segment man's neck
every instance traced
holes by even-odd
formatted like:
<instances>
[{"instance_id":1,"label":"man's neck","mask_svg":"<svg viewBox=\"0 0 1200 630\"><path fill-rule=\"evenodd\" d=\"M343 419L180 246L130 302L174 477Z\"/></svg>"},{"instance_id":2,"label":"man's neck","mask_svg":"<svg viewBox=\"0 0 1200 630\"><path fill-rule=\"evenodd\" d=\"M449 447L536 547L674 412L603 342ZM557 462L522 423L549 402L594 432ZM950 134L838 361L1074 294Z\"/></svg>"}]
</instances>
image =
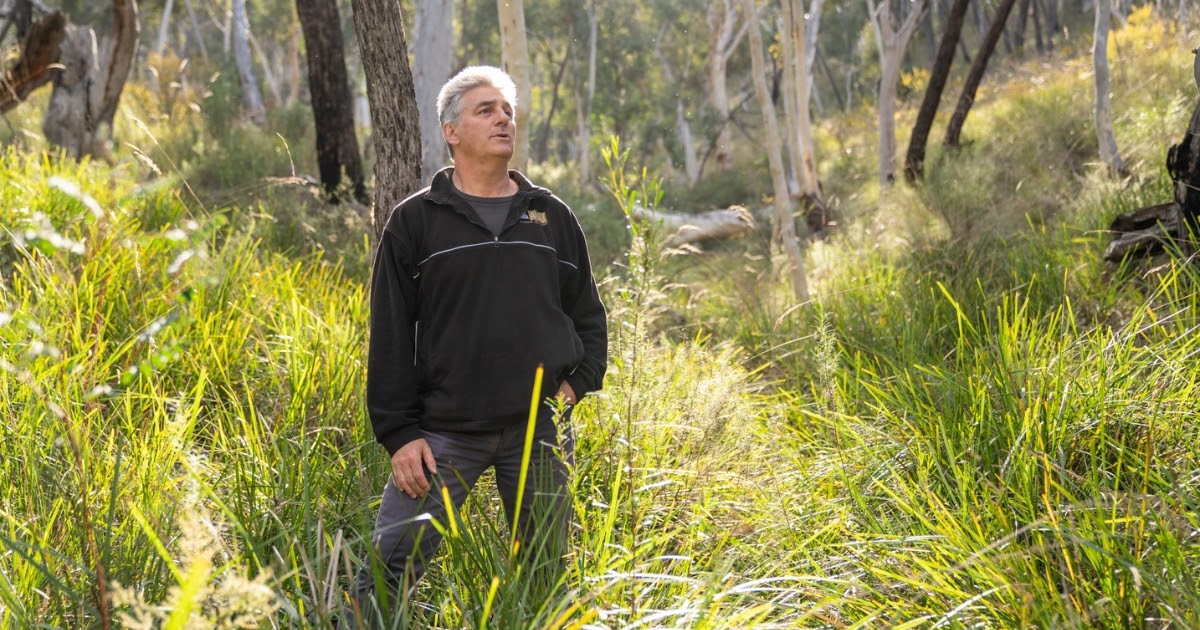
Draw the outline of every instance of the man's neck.
<instances>
[{"instance_id":1,"label":"man's neck","mask_svg":"<svg viewBox=\"0 0 1200 630\"><path fill-rule=\"evenodd\" d=\"M468 195L486 198L511 196L517 192L518 187L515 181L510 178L506 163L500 163L496 166L490 165L455 165L452 177L453 184L460 191Z\"/></svg>"}]
</instances>

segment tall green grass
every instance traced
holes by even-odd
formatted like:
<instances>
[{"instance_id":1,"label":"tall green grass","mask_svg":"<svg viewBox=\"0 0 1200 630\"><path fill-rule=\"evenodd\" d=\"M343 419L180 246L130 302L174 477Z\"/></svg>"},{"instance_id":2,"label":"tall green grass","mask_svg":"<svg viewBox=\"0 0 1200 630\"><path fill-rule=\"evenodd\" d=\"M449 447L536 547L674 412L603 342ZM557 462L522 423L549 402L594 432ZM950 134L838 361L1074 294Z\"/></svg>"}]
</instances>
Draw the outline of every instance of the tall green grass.
<instances>
[{"instance_id":1,"label":"tall green grass","mask_svg":"<svg viewBox=\"0 0 1200 630\"><path fill-rule=\"evenodd\" d=\"M574 527L567 543L568 570L558 583L539 582L512 562L509 533L489 480L443 529L450 533L429 575L384 627L600 628L889 627L1194 627L1200 624L1200 431L1193 422L1197 382L1197 270L1182 251L1110 269L1099 262L1106 222L1117 212L1162 200L1169 182L1149 158L1128 183L1108 184L1074 162L1069 192L1048 189L1050 178L1018 176L1020 219L963 234L947 214L987 211L989 200L1016 192L1012 172L1035 171L1042 155L1004 145L1004 169L972 205L970 187L889 195L827 242L810 248L815 302L795 307L773 265L753 246L716 248L703 256L669 256L655 227L629 222L630 252L601 284L610 316L612 357L605 389L575 410ZM364 562L388 461L370 437L363 405L367 245L348 227L338 249L293 245L277 197L238 195L200 204L174 181L137 185L133 162L82 165L9 149L0 165L0 453L0 627L330 627L344 606L353 575ZM1084 117L1054 80L1028 81L1024 100L979 111L976 121L1002 128L1046 129ZM633 173L614 144L608 183L617 207L664 203L648 173ZM1145 152L1172 138L1181 105L1118 119ZM986 174L995 155L981 138L952 165L962 173ZM1035 139L1058 156L1082 150L1045 132ZM145 140L146 158L158 162L176 149ZM1146 77L1171 68L1160 54L1145 61ZM870 181L868 159L850 181Z\"/></svg>"}]
</instances>

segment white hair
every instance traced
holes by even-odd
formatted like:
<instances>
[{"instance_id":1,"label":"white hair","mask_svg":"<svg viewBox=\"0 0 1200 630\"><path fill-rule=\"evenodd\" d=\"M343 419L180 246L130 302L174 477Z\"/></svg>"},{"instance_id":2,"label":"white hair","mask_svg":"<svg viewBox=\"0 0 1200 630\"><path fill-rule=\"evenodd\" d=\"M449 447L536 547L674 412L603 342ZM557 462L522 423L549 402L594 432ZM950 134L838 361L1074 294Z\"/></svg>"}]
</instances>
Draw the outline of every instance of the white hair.
<instances>
[{"instance_id":1,"label":"white hair","mask_svg":"<svg viewBox=\"0 0 1200 630\"><path fill-rule=\"evenodd\" d=\"M517 107L516 87L511 77L499 67L482 66L470 66L462 70L446 82L439 92L437 99L437 112L440 123L458 123L462 113L462 98L465 93L477 87L492 87L498 89L514 109Z\"/></svg>"}]
</instances>

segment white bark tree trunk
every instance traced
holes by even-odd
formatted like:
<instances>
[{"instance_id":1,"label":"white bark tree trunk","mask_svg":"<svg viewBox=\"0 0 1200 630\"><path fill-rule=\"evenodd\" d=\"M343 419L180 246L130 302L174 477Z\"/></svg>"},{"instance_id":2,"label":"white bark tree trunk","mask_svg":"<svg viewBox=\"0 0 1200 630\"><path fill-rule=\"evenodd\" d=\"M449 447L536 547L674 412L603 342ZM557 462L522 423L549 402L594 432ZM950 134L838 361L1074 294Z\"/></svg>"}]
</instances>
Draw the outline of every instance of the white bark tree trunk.
<instances>
[{"instance_id":1,"label":"white bark tree trunk","mask_svg":"<svg viewBox=\"0 0 1200 630\"><path fill-rule=\"evenodd\" d=\"M62 67L53 80L54 86L43 119L43 131L52 145L63 148L69 156L78 159L85 155L108 156L107 140L110 135L120 96L133 64L138 44L140 27L136 0L112 0L113 13L112 34L99 41L91 27L68 26L60 48L60 63Z\"/></svg>"},{"instance_id":2,"label":"white bark tree trunk","mask_svg":"<svg viewBox=\"0 0 1200 630\"><path fill-rule=\"evenodd\" d=\"M928 0L915 0L913 8L900 26L896 27L889 0L883 0L877 5L875 0L868 0L870 15L875 32L881 63L881 76L878 97L879 165L879 180L881 188L889 188L894 181L896 144L895 135L895 114L897 89L904 52L928 6Z\"/></svg>"},{"instance_id":3,"label":"white bark tree trunk","mask_svg":"<svg viewBox=\"0 0 1200 630\"><path fill-rule=\"evenodd\" d=\"M422 166L422 181L429 181L434 173L448 162L448 155L437 114L437 95L442 85L450 78L453 59L454 3L446 0L415 0L415 25L413 74L421 128ZM522 108L528 107L528 103L521 103ZM522 130L522 135L527 136L527 130Z\"/></svg>"},{"instance_id":4,"label":"white bark tree trunk","mask_svg":"<svg viewBox=\"0 0 1200 630\"><path fill-rule=\"evenodd\" d=\"M196 42L201 52L202 59L207 63L209 59L209 55L202 36L191 0L184 0L192 30L192 37Z\"/></svg>"},{"instance_id":5,"label":"white bark tree trunk","mask_svg":"<svg viewBox=\"0 0 1200 630\"><path fill-rule=\"evenodd\" d=\"M254 73L249 42L249 25L245 5L245 0L232 0L232 44L242 92L245 111L248 118L256 125L261 126L265 123L265 113L261 93Z\"/></svg>"},{"instance_id":6,"label":"white bark tree trunk","mask_svg":"<svg viewBox=\"0 0 1200 630\"><path fill-rule=\"evenodd\" d=\"M587 6L587 12L589 23L589 39L588 76L585 96L579 109L577 143L579 147L578 172L580 186L586 185L590 180L590 125L591 109L594 96L596 77L596 65L598 30L598 21L595 0L590 0Z\"/></svg>"},{"instance_id":7,"label":"white bark tree trunk","mask_svg":"<svg viewBox=\"0 0 1200 630\"><path fill-rule=\"evenodd\" d=\"M805 302L809 299L803 259L795 229L795 224L792 214L781 152L780 136L774 107L766 80L763 47L754 0L742 0L749 29L754 85L763 114L766 137L765 149L767 153L773 184L777 228L782 240L783 249L787 252L791 268L791 280L797 302Z\"/></svg>"},{"instance_id":8,"label":"white bark tree trunk","mask_svg":"<svg viewBox=\"0 0 1200 630\"><path fill-rule=\"evenodd\" d=\"M689 188L693 187L699 178L699 164L685 104L680 91L677 91L676 106L676 129L679 142L683 153L686 182ZM669 60L662 50L662 44L666 36L667 24L660 29L655 46L655 52L659 59L663 69L664 77L669 85L675 85L686 82L687 78L686 71L681 81L676 76L673 68Z\"/></svg>"},{"instance_id":9,"label":"white bark tree trunk","mask_svg":"<svg viewBox=\"0 0 1200 630\"><path fill-rule=\"evenodd\" d=\"M727 85L727 62L747 30L748 22L743 20L738 30L738 10L734 0L710 0L707 17L710 40L706 85L709 102L717 114L719 128L714 155L718 171L730 171L734 165L731 151L732 141L729 125L730 109Z\"/></svg>"},{"instance_id":10,"label":"white bark tree trunk","mask_svg":"<svg viewBox=\"0 0 1200 630\"><path fill-rule=\"evenodd\" d=\"M1107 45L1112 16L1112 7L1111 0L1096 0L1095 5L1094 43L1093 54L1095 98L1095 110L1094 115L1100 158L1113 173L1123 173L1124 167L1117 145L1111 119L1111 104L1109 70L1107 58Z\"/></svg>"},{"instance_id":11,"label":"white bark tree trunk","mask_svg":"<svg viewBox=\"0 0 1200 630\"><path fill-rule=\"evenodd\" d=\"M167 0L163 10L155 45L153 50L154 54L161 56L165 49L169 31L169 27L173 8L174 0Z\"/></svg>"},{"instance_id":12,"label":"white bark tree trunk","mask_svg":"<svg viewBox=\"0 0 1200 630\"><path fill-rule=\"evenodd\" d=\"M283 64L279 63L272 64L268 58L267 53L259 44L252 31L247 30L248 38L254 57L258 59L259 64L262 70L263 80L266 84L275 105L277 106L282 103L282 98L281 77L272 67L281 68Z\"/></svg>"},{"instance_id":13,"label":"white bark tree trunk","mask_svg":"<svg viewBox=\"0 0 1200 630\"><path fill-rule=\"evenodd\" d=\"M510 167L524 171L528 160L530 140L531 83L524 14L522 0L497 0L502 50L502 67L513 79L517 87L517 98L516 117L517 135L515 139L514 153L510 162Z\"/></svg>"}]
</instances>

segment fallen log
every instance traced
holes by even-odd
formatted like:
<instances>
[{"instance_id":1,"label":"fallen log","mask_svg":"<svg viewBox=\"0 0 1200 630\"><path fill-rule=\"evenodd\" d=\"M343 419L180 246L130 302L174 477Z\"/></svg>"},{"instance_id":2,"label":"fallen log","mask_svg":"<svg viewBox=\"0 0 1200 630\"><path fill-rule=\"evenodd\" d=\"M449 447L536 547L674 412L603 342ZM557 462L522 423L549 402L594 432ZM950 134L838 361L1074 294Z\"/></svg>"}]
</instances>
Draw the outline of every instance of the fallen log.
<instances>
[{"instance_id":1,"label":"fallen log","mask_svg":"<svg viewBox=\"0 0 1200 630\"><path fill-rule=\"evenodd\" d=\"M664 228L673 232L669 240L670 244L675 246L696 243L710 240L736 238L752 232L756 227L753 216L747 208L739 205L734 205L724 209L718 209L695 214L674 213L651 210L636 204L633 209L634 216L643 220L657 222Z\"/></svg>"},{"instance_id":2,"label":"fallen log","mask_svg":"<svg viewBox=\"0 0 1200 630\"><path fill-rule=\"evenodd\" d=\"M1200 101L1198 99L1182 140L1168 149L1166 165L1174 185L1174 201L1139 208L1119 215L1110 224L1109 231L1113 235L1104 255L1104 260L1118 262L1130 257L1143 257L1155 255L1169 245L1174 245L1187 252L1195 251L1196 244L1193 240L1200 232L1200 147Z\"/></svg>"}]
</instances>

